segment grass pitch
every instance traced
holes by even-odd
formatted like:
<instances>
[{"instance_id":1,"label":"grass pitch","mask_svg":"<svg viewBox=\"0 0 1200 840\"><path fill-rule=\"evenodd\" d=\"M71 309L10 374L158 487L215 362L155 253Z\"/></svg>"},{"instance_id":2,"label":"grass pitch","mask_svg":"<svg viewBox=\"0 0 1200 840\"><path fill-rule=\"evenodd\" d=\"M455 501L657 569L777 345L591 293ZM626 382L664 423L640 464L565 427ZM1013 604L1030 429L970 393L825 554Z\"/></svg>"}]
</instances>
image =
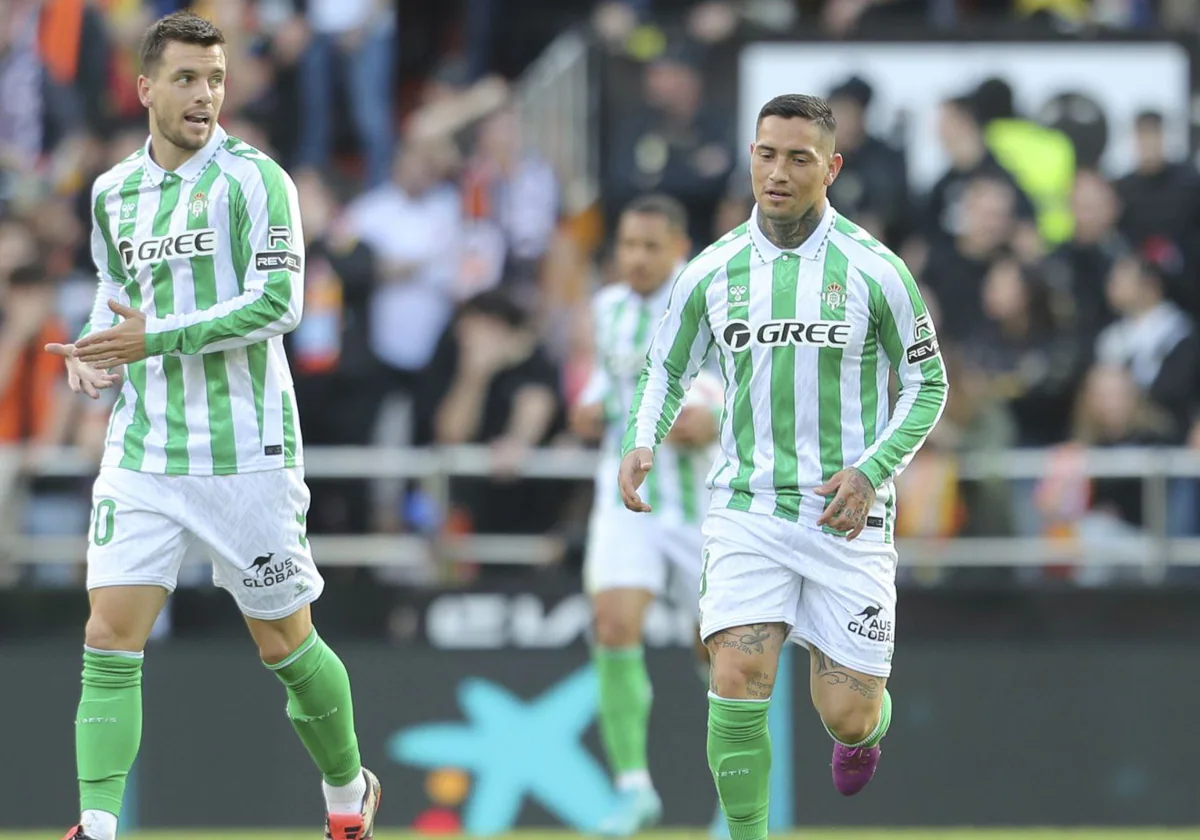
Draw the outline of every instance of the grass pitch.
<instances>
[{"instance_id":1,"label":"grass pitch","mask_svg":"<svg viewBox=\"0 0 1200 840\"><path fill-rule=\"evenodd\" d=\"M1158 829L1146 828L1110 829L879 829L868 828L836 829L815 828L773 835L774 840L1200 840L1200 829ZM159 831L151 830L123 835L131 840L312 840L320 835L320 830L252 831ZM583 835L571 832L526 830L516 833L496 836L493 840L581 840ZM658 830L636 835L643 840L708 840L709 836L706 830ZM63 829L43 831L0 832L0 840L59 840ZM375 833L375 840L426 840L437 835L419 835L413 832L384 830Z\"/></svg>"}]
</instances>

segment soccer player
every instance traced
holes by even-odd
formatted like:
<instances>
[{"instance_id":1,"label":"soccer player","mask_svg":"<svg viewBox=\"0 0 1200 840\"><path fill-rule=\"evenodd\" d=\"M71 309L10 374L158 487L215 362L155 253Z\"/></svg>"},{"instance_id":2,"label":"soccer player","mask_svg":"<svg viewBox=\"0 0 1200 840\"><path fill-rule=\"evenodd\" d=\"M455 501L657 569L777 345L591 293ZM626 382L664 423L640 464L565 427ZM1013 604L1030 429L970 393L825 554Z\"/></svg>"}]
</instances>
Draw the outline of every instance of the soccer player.
<instances>
[{"instance_id":1,"label":"soccer player","mask_svg":"<svg viewBox=\"0 0 1200 840\"><path fill-rule=\"evenodd\" d=\"M655 461L654 453L708 350L714 347L727 384L719 455L704 531L706 537L700 595L701 633L712 656L707 755L733 840L758 840L767 836L769 751L767 712L782 647L788 639L809 649L811 698L834 742L831 775L841 794L856 795L874 775L893 710L886 684L891 668L896 616L893 482L941 416L948 389L935 331L913 278L899 259L830 205L825 193L840 171L832 113L824 100L787 94L771 100L760 111L750 159L756 205L748 222L725 235L694 259L674 284L667 313L652 342L624 438L619 480L626 507L647 511L638 491ZM889 413L889 371L898 374L900 395Z\"/></svg>"},{"instance_id":2,"label":"soccer player","mask_svg":"<svg viewBox=\"0 0 1200 840\"><path fill-rule=\"evenodd\" d=\"M300 321L303 290L303 240L294 185L277 163L217 126L226 85L224 37L211 23L187 12L162 17L147 30L142 47L138 94L149 113L150 136L146 145L97 179L93 189L92 248L100 283L89 323L76 344L46 346L65 358L71 387L92 397L119 381L110 371L124 367L124 383L113 411L94 499L86 566L91 612L86 626L81 698L75 728L82 820L65 836L74 840L114 840L127 777L141 739L141 681L144 645L188 552L204 553L212 562L214 582L234 595L264 663L287 688L287 715L321 773L327 814L325 838L355 840L372 837L380 783L360 762L349 679L344 665L314 630L309 609L324 587L304 533L309 497L303 478L299 424L282 337Z\"/></svg>"},{"instance_id":3,"label":"soccer player","mask_svg":"<svg viewBox=\"0 0 1200 840\"><path fill-rule=\"evenodd\" d=\"M662 808L647 766L647 739L652 691L642 649L643 623L647 609L657 595L665 594L671 569L692 604L698 598L702 540L700 517L709 496L704 480L712 462L718 421L712 408L701 405L686 406L675 421L656 474L647 480L646 491L655 515L643 518L625 509L615 480L624 425L653 330L665 312L672 279L680 273L690 249L686 212L678 201L659 194L635 199L621 214L615 243L619 282L600 290L593 304L595 366L571 420L574 430L585 439L603 438L583 578L594 608L594 660L599 682L599 718L602 737L619 796L617 809L598 826L602 835L629 836L659 820Z\"/></svg>"}]
</instances>

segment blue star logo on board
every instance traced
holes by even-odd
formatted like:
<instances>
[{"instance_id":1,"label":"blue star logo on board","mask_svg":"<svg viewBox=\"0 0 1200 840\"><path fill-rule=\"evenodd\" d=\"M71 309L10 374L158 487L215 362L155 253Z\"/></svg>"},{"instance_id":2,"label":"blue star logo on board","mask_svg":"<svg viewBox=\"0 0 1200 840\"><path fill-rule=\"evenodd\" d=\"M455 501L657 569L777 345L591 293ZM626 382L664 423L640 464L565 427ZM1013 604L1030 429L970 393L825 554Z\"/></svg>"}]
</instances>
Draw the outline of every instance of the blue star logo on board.
<instances>
[{"instance_id":1,"label":"blue star logo on board","mask_svg":"<svg viewBox=\"0 0 1200 840\"><path fill-rule=\"evenodd\" d=\"M457 699L465 721L421 724L398 731L388 741L389 756L397 763L427 768L458 767L471 773L475 779L471 795L464 807L463 826L468 834L494 834L512 829L526 797L530 797L565 824L580 831L590 831L615 807L616 797L605 770L582 743L582 737L595 718L597 707L597 685L591 666L580 669L531 700L523 700L499 684L480 678L468 678L458 686Z\"/></svg>"}]
</instances>

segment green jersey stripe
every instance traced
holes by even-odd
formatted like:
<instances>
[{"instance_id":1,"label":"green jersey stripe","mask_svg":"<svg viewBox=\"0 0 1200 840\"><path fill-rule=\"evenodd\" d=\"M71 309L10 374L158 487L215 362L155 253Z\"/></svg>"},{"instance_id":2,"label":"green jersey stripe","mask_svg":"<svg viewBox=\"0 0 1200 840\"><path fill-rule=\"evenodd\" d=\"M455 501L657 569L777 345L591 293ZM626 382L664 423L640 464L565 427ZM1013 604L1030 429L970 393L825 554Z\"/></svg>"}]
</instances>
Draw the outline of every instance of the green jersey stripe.
<instances>
[{"instance_id":1,"label":"green jersey stripe","mask_svg":"<svg viewBox=\"0 0 1200 840\"><path fill-rule=\"evenodd\" d=\"M843 351L840 347L825 346L818 350L818 434L822 481L827 481L843 468L841 380ZM845 320L846 291L848 261L846 255L830 242L824 265L824 274L822 282L821 320ZM827 506L832 497L826 497Z\"/></svg>"},{"instance_id":2,"label":"green jersey stripe","mask_svg":"<svg viewBox=\"0 0 1200 840\"><path fill-rule=\"evenodd\" d=\"M283 450L285 467L290 468L295 466L296 442L295 418L292 406L291 394L285 390L282 395L283 435Z\"/></svg>"},{"instance_id":3,"label":"green jersey stripe","mask_svg":"<svg viewBox=\"0 0 1200 840\"><path fill-rule=\"evenodd\" d=\"M182 363L177 356L163 355L161 361L166 381L166 442L164 448L167 462L166 473L176 475L187 474L189 463L187 447L188 431L186 416L186 396L184 387ZM164 259L153 264L152 269L154 303L156 316L162 318L175 313L174 281L169 262ZM170 232L171 222L181 191L178 177L170 176L163 181L158 211L153 222L153 236L162 238Z\"/></svg>"},{"instance_id":4,"label":"green jersey stripe","mask_svg":"<svg viewBox=\"0 0 1200 840\"><path fill-rule=\"evenodd\" d=\"M267 349L265 344L256 344L246 347L247 360L254 398L260 446L265 439L264 419L265 407L264 400L267 364Z\"/></svg>"},{"instance_id":5,"label":"green jersey stripe","mask_svg":"<svg viewBox=\"0 0 1200 840\"><path fill-rule=\"evenodd\" d=\"M245 278L251 256L251 225L246 200L240 184L231 174L225 173L229 193L228 197L230 241L239 295L245 291Z\"/></svg>"},{"instance_id":6,"label":"green jersey stripe","mask_svg":"<svg viewBox=\"0 0 1200 840\"><path fill-rule=\"evenodd\" d=\"M734 379L736 383L731 420L735 431L735 445L739 469L729 484L734 492L729 507L747 512L753 499L748 487L754 467L755 433L750 390L753 367L751 350L749 344L745 349L734 353ZM747 245L728 262L726 269L728 320L748 321L751 295L750 272L751 246Z\"/></svg>"},{"instance_id":7,"label":"green jersey stripe","mask_svg":"<svg viewBox=\"0 0 1200 840\"><path fill-rule=\"evenodd\" d=\"M147 361L143 360L128 366L128 379L135 392L133 415L125 431L122 457L119 465L124 469L141 470L145 455L145 440L150 430L150 421L145 403L147 387ZM118 240L128 240L134 238L141 184L145 171L140 165L122 183L119 194L121 202ZM122 270L122 275L126 277L125 289L132 309L141 309L142 297L140 286Z\"/></svg>"},{"instance_id":8,"label":"green jersey stripe","mask_svg":"<svg viewBox=\"0 0 1200 840\"><path fill-rule=\"evenodd\" d=\"M115 186L100 192L97 196L93 209L93 213L96 225L102 233L106 250L107 258L106 266L109 274L115 281L124 281L126 276L119 252L112 238L110 227L110 219L106 206L108 198ZM91 318L85 323L80 333L79 338L86 336L91 330ZM118 317L114 314L111 322L115 325Z\"/></svg>"},{"instance_id":9,"label":"green jersey stripe","mask_svg":"<svg viewBox=\"0 0 1200 840\"><path fill-rule=\"evenodd\" d=\"M864 340L861 360L860 387L861 417L863 429L864 449L873 445L877 439L878 429L879 397L878 367L879 323L877 314L881 309L883 298L883 291L879 283L861 271L860 275L868 286L869 292L868 310L871 314L867 327L867 334Z\"/></svg>"},{"instance_id":10,"label":"green jersey stripe","mask_svg":"<svg viewBox=\"0 0 1200 840\"><path fill-rule=\"evenodd\" d=\"M771 421L774 450L774 481L777 493L774 515L796 523L799 517L800 493L796 490L798 466L795 387L796 371L796 348L794 344L786 344L771 349ZM798 283L801 260L795 258L787 260L778 260L773 264L772 279L771 315L773 319L795 319L797 312Z\"/></svg>"},{"instance_id":11,"label":"green jersey stripe","mask_svg":"<svg viewBox=\"0 0 1200 840\"><path fill-rule=\"evenodd\" d=\"M229 379L224 353L211 353L203 355L213 475L233 474L237 473L237 457L232 404ZM211 254L191 258L190 262L195 288L195 304L198 309L207 309L216 305L219 299L217 287L215 261ZM214 162L207 169L189 196L188 228L193 231L208 228L208 199L221 172L220 167Z\"/></svg>"}]
</instances>

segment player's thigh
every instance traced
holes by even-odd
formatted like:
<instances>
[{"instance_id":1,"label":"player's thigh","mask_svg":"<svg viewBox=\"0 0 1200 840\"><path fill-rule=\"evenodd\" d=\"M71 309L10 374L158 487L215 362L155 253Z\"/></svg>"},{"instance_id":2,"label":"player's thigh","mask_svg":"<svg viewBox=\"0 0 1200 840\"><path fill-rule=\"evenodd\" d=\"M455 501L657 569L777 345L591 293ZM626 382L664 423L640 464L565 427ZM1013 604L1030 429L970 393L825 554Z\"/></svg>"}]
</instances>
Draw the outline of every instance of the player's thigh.
<instances>
[{"instance_id":1,"label":"player's thigh","mask_svg":"<svg viewBox=\"0 0 1200 840\"><path fill-rule=\"evenodd\" d=\"M658 533L662 526L661 521L652 515L634 513L623 508L603 508L594 511L590 519L583 571L584 592L593 598L600 592L615 589L642 589L659 596L663 591L667 580L667 561L659 549Z\"/></svg>"},{"instance_id":2,"label":"player's thigh","mask_svg":"<svg viewBox=\"0 0 1200 840\"><path fill-rule=\"evenodd\" d=\"M777 521L773 517L717 509L709 513L703 527L702 567L699 588L699 620L701 637L706 640L715 633L729 628L771 623L792 624L801 596L803 582L797 572L777 560L788 550L781 538Z\"/></svg>"},{"instance_id":3,"label":"player's thigh","mask_svg":"<svg viewBox=\"0 0 1200 840\"><path fill-rule=\"evenodd\" d=\"M194 486L189 499L188 526L207 549L213 563L213 583L231 593L245 617L269 621L285 618L318 598L325 584L314 562L305 529L310 494L299 469L285 469L225 476L193 477Z\"/></svg>"},{"instance_id":4,"label":"player's thigh","mask_svg":"<svg viewBox=\"0 0 1200 840\"><path fill-rule=\"evenodd\" d=\"M807 566L821 571L806 578L794 624L793 638L804 646L816 646L826 657L844 667L878 679L890 676L896 628L897 606L895 581L896 557L894 546L878 542L846 540L809 527L798 526L797 550L803 553Z\"/></svg>"},{"instance_id":5,"label":"player's thigh","mask_svg":"<svg viewBox=\"0 0 1200 840\"><path fill-rule=\"evenodd\" d=\"M178 478L115 468L103 468L94 483L88 537L86 585L89 591L112 587L141 586L160 587L168 592L175 590L181 562L191 543L191 538L179 517Z\"/></svg>"}]
</instances>

